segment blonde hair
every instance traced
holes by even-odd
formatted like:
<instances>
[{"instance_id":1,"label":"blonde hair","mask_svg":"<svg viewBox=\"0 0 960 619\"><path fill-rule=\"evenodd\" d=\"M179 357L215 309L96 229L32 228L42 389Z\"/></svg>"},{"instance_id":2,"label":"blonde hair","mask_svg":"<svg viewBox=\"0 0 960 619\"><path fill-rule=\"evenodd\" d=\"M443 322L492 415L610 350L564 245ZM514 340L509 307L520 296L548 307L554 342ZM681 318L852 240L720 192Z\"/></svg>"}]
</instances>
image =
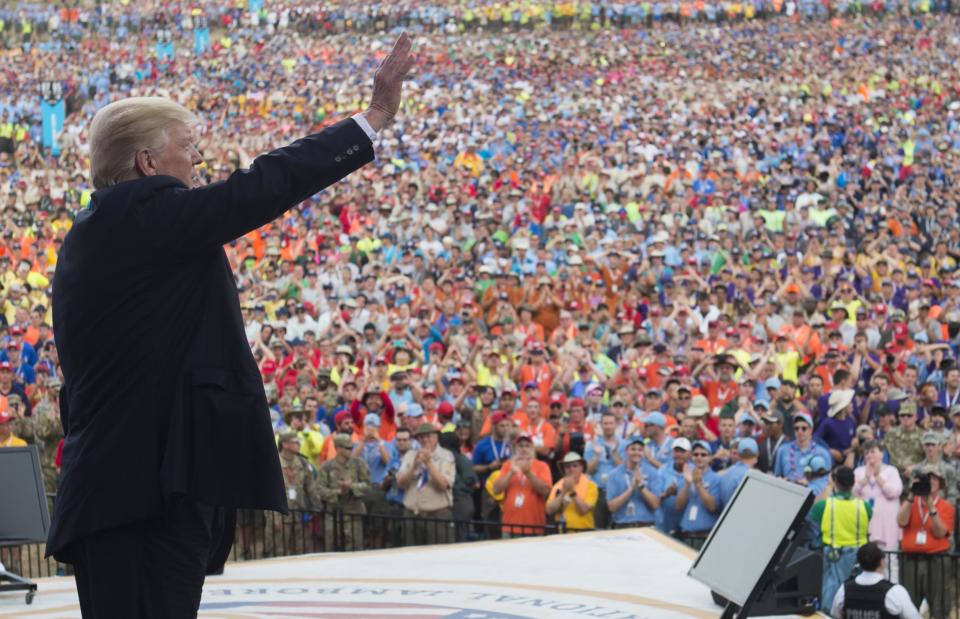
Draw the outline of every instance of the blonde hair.
<instances>
[{"instance_id":1,"label":"blonde hair","mask_svg":"<svg viewBox=\"0 0 960 619\"><path fill-rule=\"evenodd\" d=\"M165 145L167 140L167 129L171 123L181 122L192 128L200 123L194 114L179 104L164 97L133 97L120 100L101 108L95 115L90 128L90 155L92 184L98 189L136 178L135 157L138 150L145 149L161 150Z\"/></svg>"}]
</instances>

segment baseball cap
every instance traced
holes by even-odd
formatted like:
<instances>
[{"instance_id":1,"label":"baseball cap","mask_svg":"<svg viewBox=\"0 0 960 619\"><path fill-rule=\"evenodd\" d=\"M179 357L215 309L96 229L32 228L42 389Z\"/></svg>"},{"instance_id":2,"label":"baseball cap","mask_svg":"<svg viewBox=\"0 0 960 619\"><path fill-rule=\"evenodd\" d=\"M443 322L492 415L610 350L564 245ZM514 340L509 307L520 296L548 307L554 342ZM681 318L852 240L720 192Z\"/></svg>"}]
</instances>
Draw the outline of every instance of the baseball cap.
<instances>
[{"instance_id":1,"label":"baseball cap","mask_svg":"<svg viewBox=\"0 0 960 619\"><path fill-rule=\"evenodd\" d=\"M583 463L583 458L576 452L571 451L566 454L563 458L561 462L562 464L579 463L577 462Z\"/></svg>"},{"instance_id":2,"label":"baseball cap","mask_svg":"<svg viewBox=\"0 0 960 619\"><path fill-rule=\"evenodd\" d=\"M793 421L800 420L808 424L812 429L813 425L813 420L811 416L807 413L803 412L796 412L792 417Z\"/></svg>"},{"instance_id":3,"label":"baseball cap","mask_svg":"<svg viewBox=\"0 0 960 619\"><path fill-rule=\"evenodd\" d=\"M925 432L922 437L922 445L939 444L942 442L942 438L938 433L934 432Z\"/></svg>"},{"instance_id":4,"label":"baseball cap","mask_svg":"<svg viewBox=\"0 0 960 619\"><path fill-rule=\"evenodd\" d=\"M492 425L494 425L504 421L508 420L508 416L506 412L501 410L494 412L490 417L490 421Z\"/></svg>"},{"instance_id":5,"label":"baseball cap","mask_svg":"<svg viewBox=\"0 0 960 619\"><path fill-rule=\"evenodd\" d=\"M736 421L738 423L750 423L756 425L757 421L748 411L743 411L737 416Z\"/></svg>"},{"instance_id":6,"label":"baseball cap","mask_svg":"<svg viewBox=\"0 0 960 619\"><path fill-rule=\"evenodd\" d=\"M532 442L532 438L530 434L526 432L522 432L515 436L515 441L518 442L522 440L529 441L527 442Z\"/></svg>"},{"instance_id":7,"label":"baseball cap","mask_svg":"<svg viewBox=\"0 0 960 619\"><path fill-rule=\"evenodd\" d=\"M381 421L380 416L374 413L368 413L364 418L364 425L367 426L379 427L381 425Z\"/></svg>"},{"instance_id":8,"label":"baseball cap","mask_svg":"<svg viewBox=\"0 0 960 619\"><path fill-rule=\"evenodd\" d=\"M352 438L348 435L343 433L334 435L334 443L335 447L340 448L353 448L353 443Z\"/></svg>"},{"instance_id":9,"label":"baseball cap","mask_svg":"<svg viewBox=\"0 0 960 619\"><path fill-rule=\"evenodd\" d=\"M450 417L454 414L454 409L453 404L447 401L443 401L438 405L437 412L439 416L446 417Z\"/></svg>"},{"instance_id":10,"label":"baseball cap","mask_svg":"<svg viewBox=\"0 0 960 619\"><path fill-rule=\"evenodd\" d=\"M408 403L405 413L405 416L412 417L421 417L424 413L422 406L416 403Z\"/></svg>"},{"instance_id":11,"label":"baseball cap","mask_svg":"<svg viewBox=\"0 0 960 619\"><path fill-rule=\"evenodd\" d=\"M759 451L758 445L755 439L751 437L740 438L738 444L738 453L741 455L757 455Z\"/></svg>"},{"instance_id":12,"label":"baseball cap","mask_svg":"<svg viewBox=\"0 0 960 619\"><path fill-rule=\"evenodd\" d=\"M689 452L691 449L691 444L689 440L685 437L680 437L673 440L672 447L674 450L678 449Z\"/></svg>"},{"instance_id":13,"label":"baseball cap","mask_svg":"<svg viewBox=\"0 0 960 619\"><path fill-rule=\"evenodd\" d=\"M638 444L643 445L645 444L644 438L639 434L635 434L628 438L626 442L626 446L628 447L634 444Z\"/></svg>"},{"instance_id":14,"label":"baseball cap","mask_svg":"<svg viewBox=\"0 0 960 619\"><path fill-rule=\"evenodd\" d=\"M829 470L825 459L821 455L816 455L809 458L804 468L804 472L819 472Z\"/></svg>"},{"instance_id":15,"label":"baseball cap","mask_svg":"<svg viewBox=\"0 0 960 619\"><path fill-rule=\"evenodd\" d=\"M710 454L714 453L713 452L712 448L708 442L704 440L698 440L693 442L691 450L694 448L701 448L705 450Z\"/></svg>"},{"instance_id":16,"label":"baseball cap","mask_svg":"<svg viewBox=\"0 0 960 619\"><path fill-rule=\"evenodd\" d=\"M666 418L662 413L658 412L652 412L647 415L643 420L644 424L651 424L657 426L661 428L665 428L666 424Z\"/></svg>"}]
</instances>

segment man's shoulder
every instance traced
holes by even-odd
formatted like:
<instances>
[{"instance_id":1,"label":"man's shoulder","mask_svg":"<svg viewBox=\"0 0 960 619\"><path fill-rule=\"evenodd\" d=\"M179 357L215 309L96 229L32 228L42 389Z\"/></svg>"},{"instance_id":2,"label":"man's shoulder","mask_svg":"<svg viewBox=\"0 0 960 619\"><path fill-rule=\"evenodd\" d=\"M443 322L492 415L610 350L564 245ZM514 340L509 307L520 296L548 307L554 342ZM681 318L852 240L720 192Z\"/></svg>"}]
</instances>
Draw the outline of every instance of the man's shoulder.
<instances>
[{"instance_id":1,"label":"man's shoulder","mask_svg":"<svg viewBox=\"0 0 960 619\"><path fill-rule=\"evenodd\" d=\"M156 175L126 181L95 191L91 200L91 209L98 211L103 208L109 210L142 201L160 192L187 189L183 182L173 176Z\"/></svg>"}]
</instances>

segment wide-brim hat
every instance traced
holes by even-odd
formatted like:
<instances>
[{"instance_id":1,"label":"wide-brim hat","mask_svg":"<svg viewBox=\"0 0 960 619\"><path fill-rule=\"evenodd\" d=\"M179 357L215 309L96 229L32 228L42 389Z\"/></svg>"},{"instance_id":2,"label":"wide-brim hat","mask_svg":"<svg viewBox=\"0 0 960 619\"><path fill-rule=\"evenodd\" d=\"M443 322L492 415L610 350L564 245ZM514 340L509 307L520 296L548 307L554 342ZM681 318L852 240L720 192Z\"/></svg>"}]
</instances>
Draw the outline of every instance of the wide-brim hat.
<instances>
[{"instance_id":1,"label":"wide-brim hat","mask_svg":"<svg viewBox=\"0 0 960 619\"><path fill-rule=\"evenodd\" d=\"M834 417L841 411L848 407L852 402L854 398L855 392L853 389L842 389L831 392L828 402L829 406L828 415L830 417Z\"/></svg>"}]
</instances>

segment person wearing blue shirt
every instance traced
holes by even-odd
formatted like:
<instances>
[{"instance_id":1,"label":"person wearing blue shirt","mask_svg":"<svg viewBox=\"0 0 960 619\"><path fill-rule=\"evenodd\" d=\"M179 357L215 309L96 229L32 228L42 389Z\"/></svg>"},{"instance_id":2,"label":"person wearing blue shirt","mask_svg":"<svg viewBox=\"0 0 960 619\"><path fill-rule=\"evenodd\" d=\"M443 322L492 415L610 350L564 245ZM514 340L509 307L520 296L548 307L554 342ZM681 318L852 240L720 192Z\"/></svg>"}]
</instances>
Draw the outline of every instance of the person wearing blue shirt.
<instances>
[{"instance_id":1,"label":"person wearing blue shirt","mask_svg":"<svg viewBox=\"0 0 960 619\"><path fill-rule=\"evenodd\" d=\"M597 486L599 491L597 506L595 510L595 524L597 528L604 528L609 524L610 515L607 509L607 501L611 495L604 493L609 475L614 468L622 465L625 453L625 447L617 435L617 421L613 413L606 412L600 417L601 434L593 439L584 450L584 454L587 464L586 471Z\"/></svg>"},{"instance_id":2,"label":"person wearing blue shirt","mask_svg":"<svg viewBox=\"0 0 960 619\"><path fill-rule=\"evenodd\" d=\"M674 509L682 514L679 525L681 533L696 550L700 547L715 523L719 514L720 476L710 468L710 458L712 451L708 442L699 440L692 444L691 453L693 467L684 470L685 486L678 492Z\"/></svg>"},{"instance_id":3,"label":"person wearing blue shirt","mask_svg":"<svg viewBox=\"0 0 960 619\"><path fill-rule=\"evenodd\" d=\"M503 464L512 457L508 434L513 424L508 415L503 411L496 411L490 416L491 428L491 433L482 439L475 445L472 456L472 460L481 488L485 485L487 478L495 471L499 470ZM484 492L481 496L481 519L490 519L496 515L497 506L493 502L488 492Z\"/></svg>"},{"instance_id":4,"label":"person wearing blue shirt","mask_svg":"<svg viewBox=\"0 0 960 619\"><path fill-rule=\"evenodd\" d=\"M671 534L679 528L679 524L682 513L675 508L676 497L686 485L684 474L689 466L691 443L686 437L680 437L673 441L672 455L673 459L672 464L659 468L660 504L655 520L657 529L665 534Z\"/></svg>"},{"instance_id":5,"label":"person wearing blue shirt","mask_svg":"<svg viewBox=\"0 0 960 619\"><path fill-rule=\"evenodd\" d=\"M644 456L645 448L643 438L636 435L627 440L624 463L612 469L606 479L606 489L607 505L612 518L614 528L649 526L654 524L660 503L660 471L648 462Z\"/></svg>"},{"instance_id":6,"label":"person wearing blue shirt","mask_svg":"<svg viewBox=\"0 0 960 619\"><path fill-rule=\"evenodd\" d=\"M406 452L413 448L413 440L411 431L405 427L401 427L396 430L396 435L389 448L391 456L386 477L382 483L386 490L386 501L390 509L402 511L403 507L404 491L395 481L396 472L399 471L402 459Z\"/></svg>"},{"instance_id":7,"label":"person wearing blue shirt","mask_svg":"<svg viewBox=\"0 0 960 619\"><path fill-rule=\"evenodd\" d=\"M820 455L828 462L832 462L832 457L829 451L823 446L814 442L812 437L813 423L812 417L808 413L800 412L793 415L793 425L795 433L795 440L785 443L777 451L773 471L774 476L783 478L796 483L806 483L803 470L805 462L814 455Z\"/></svg>"},{"instance_id":8,"label":"person wearing blue shirt","mask_svg":"<svg viewBox=\"0 0 960 619\"><path fill-rule=\"evenodd\" d=\"M21 326L13 326L10 331L12 337L9 341L8 346L4 350L0 350L0 361L9 361L13 364L14 363L6 353L10 343L14 344L16 349L20 352L19 357L20 363L28 365L32 368L38 363L39 358L35 348L23 338L24 330Z\"/></svg>"},{"instance_id":9,"label":"person wearing blue shirt","mask_svg":"<svg viewBox=\"0 0 960 619\"><path fill-rule=\"evenodd\" d=\"M824 459L822 455L815 455L810 457L805 461L804 466L805 485L815 497L819 497L829 483L830 464L828 460Z\"/></svg>"},{"instance_id":10,"label":"person wearing blue shirt","mask_svg":"<svg viewBox=\"0 0 960 619\"><path fill-rule=\"evenodd\" d=\"M623 463L625 452L625 444L621 443L616 431L617 425L615 416L609 412L603 414L601 418L601 434L593 439L587 446L584 454L587 465L587 472L601 490L605 488L607 479L612 470Z\"/></svg>"},{"instance_id":11,"label":"person wearing blue shirt","mask_svg":"<svg viewBox=\"0 0 960 619\"><path fill-rule=\"evenodd\" d=\"M22 359L20 350L15 341L10 341L7 346L7 360L12 367L14 375L25 385L33 385L36 381L36 375L33 367Z\"/></svg>"},{"instance_id":12,"label":"person wearing blue shirt","mask_svg":"<svg viewBox=\"0 0 960 619\"><path fill-rule=\"evenodd\" d=\"M649 463L659 468L671 462L674 440L665 432L666 418L660 411L652 411L643 418L645 435L648 440L647 459Z\"/></svg>"},{"instance_id":13,"label":"person wearing blue shirt","mask_svg":"<svg viewBox=\"0 0 960 619\"><path fill-rule=\"evenodd\" d=\"M718 511L723 509L729 503L741 481L750 469L757 469L759 447L755 439L751 437L738 438L736 450L739 460L720 474L720 503Z\"/></svg>"},{"instance_id":14,"label":"person wearing blue shirt","mask_svg":"<svg viewBox=\"0 0 960 619\"><path fill-rule=\"evenodd\" d=\"M380 440L378 433L381 422L379 414L369 413L364 417L364 440L355 447L355 454L366 463L369 469L373 486L378 487L382 484L388 473L390 464L394 457L394 448L390 443Z\"/></svg>"}]
</instances>

